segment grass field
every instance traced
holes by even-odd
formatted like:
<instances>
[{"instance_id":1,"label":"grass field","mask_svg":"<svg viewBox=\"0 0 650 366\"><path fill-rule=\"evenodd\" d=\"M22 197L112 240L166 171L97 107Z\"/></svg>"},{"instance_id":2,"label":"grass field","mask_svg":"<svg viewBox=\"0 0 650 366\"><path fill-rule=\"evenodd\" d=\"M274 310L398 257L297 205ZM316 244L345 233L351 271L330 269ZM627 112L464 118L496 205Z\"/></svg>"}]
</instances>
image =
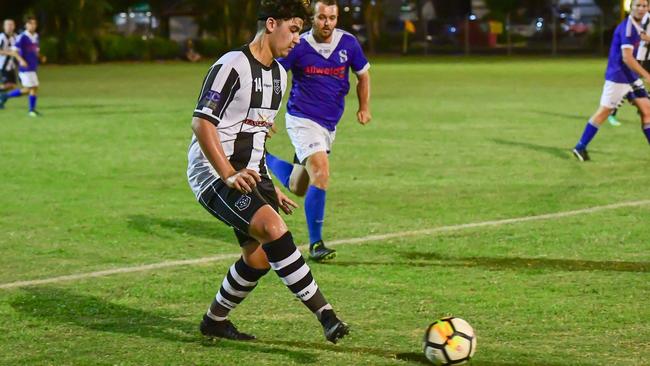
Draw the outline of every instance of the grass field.
<instances>
[{"instance_id":1,"label":"grass field","mask_svg":"<svg viewBox=\"0 0 650 366\"><path fill-rule=\"evenodd\" d=\"M650 152L632 107L622 108L622 128L604 127L591 145L592 163L578 164L569 152L599 101L604 64L602 59L474 59L442 58L377 60L373 62L373 124L363 128L354 121L356 102L353 92L331 156L332 179L327 208L326 239L339 241L339 258L327 265L311 264L321 288L353 331L339 346L326 343L319 325L272 273L263 279L256 291L230 316L241 329L258 335L256 342L208 341L199 336L197 326L232 259L206 263L0 290L0 365L275 365L308 364L349 365L422 365L421 336L428 323L443 315L455 315L470 321L478 334L478 350L472 365L650 365L650 204L648 199ZM231 230L211 217L194 200L185 177L191 113L207 64L151 64L45 67L41 70L42 96L38 104L45 117L31 120L26 114L27 99L9 101L0 118L0 284L238 252ZM623 202L640 202L632 206L492 226L462 227L426 235L400 235L350 244L353 238L571 211ZM293 151L283 130L269 142L269 149L288 160ZM286 218L296 239L306 242L305 218L300 214Z\"/></svg>"}]
</instances>

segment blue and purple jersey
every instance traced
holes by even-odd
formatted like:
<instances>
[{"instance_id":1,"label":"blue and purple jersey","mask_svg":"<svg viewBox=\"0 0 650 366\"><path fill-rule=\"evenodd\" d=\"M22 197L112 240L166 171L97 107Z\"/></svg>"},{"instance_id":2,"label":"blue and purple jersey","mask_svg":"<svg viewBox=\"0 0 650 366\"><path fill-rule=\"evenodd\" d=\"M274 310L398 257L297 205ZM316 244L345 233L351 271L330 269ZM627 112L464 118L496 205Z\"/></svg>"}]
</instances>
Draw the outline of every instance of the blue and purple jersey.
<instances>
[{"instance_id":1,"label":"blue and purple jersey","mask_svg":"<svg viewBox=\"0 0 650 366\"><path fill-rule=\"evenodd\" d=\"M14 47L20 54L24 58L28 65L25 67L20 66L19 71L22 72L34 72L37 70L39 62L39 53L40 49L39 42L39 37L37 33L32 34L26 31L18 36L15 43Z\"/></svg>"},{"instance_id":2,"label":"blue and purple jersey","mask_svg":"<svg viewBox=\"0 0 650 366\"><path fill-rule=\"evenodd\" d=\"M632 83L640 77L623 62L623 49L627 48L632 49L634 55L636 55L641 41L640 34L640 27L636 23L631 16L630 16L617 26L614 33L609 54L608 64L605 75L606 80L617 83ZM643 24L643 20L639 23Z\"/></svg>"},{"instance_id":3,"label":"blue and purple jersey","mask_svg":"<svg viewBox=\"0 0 650 366\"><path fill-rule=\"evenodd\" d=\"M301 36L301 41L290 53L287 57L278 60L285 69L293 73L292 86L287 106L287 112L294 116L312 120L330 131L334 131L343 113L345 97L349 93L350 85L348 80L350 68L357 74L365 73L370 66L357 39L351 34L339 29L334 29L331 43L317 43L310 30Z\"/></svg>"}]
</instances>

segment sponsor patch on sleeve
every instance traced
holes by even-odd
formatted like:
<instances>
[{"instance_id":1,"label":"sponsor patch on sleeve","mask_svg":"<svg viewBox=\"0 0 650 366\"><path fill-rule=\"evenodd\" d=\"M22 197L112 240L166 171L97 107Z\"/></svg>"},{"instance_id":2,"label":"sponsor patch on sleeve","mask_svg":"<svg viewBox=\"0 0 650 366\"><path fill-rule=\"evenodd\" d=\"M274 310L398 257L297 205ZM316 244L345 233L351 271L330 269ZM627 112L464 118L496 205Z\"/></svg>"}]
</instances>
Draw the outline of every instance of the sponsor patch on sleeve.
<instances>
[{"instance_id":1,"label":"sponsor patch on sleeve","mask_svg":"<svg viewBox=\"0 0 650 366\"><path fill-rule=\"evenodd\" d=\"M215 91L209 90L203 98L202 103L203 106L213 110L217 109L218 104L221 100L221 94Z\"/></svg>"}]
</instances>

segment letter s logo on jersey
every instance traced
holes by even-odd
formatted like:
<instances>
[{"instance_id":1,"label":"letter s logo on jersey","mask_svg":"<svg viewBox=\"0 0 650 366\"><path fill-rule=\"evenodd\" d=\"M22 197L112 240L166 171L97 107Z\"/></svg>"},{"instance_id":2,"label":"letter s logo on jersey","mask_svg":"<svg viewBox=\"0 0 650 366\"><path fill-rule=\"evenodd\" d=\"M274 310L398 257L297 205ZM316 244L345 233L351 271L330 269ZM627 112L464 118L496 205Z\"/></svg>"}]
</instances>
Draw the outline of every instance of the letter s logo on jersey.
<instances>
[{"instance_id":1,"label":"letter s logo on jersey","mask_svg":"<svg viewBox=\"0 0 650 366\"><path fill-rule=\"evenodd\" d=\"M348 60L347 50L340 50L339 53L339 57L340 63L346 63Z\"/></svg>"}]
</instances>

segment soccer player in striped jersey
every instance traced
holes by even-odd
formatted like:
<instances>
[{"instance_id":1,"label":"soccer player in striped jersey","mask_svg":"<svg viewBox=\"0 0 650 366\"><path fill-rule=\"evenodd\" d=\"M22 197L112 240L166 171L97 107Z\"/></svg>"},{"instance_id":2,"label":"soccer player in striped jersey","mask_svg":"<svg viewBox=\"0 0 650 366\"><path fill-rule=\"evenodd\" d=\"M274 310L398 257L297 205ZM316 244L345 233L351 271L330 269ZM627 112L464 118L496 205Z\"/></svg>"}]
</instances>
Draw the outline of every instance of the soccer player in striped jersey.
<instances>
[{"instance_id":1,"label":"soccer player in striped jersey","mask_svg":"<svg viewBox=\"0 0 650 366\"><path fill-rule=\"evenodd\" d=\"M229 314L256 286L260 278L272 268L285 284L319 320L323 328L326 339L334 343L348 333L348 325L339 319L317 285L308 266L297 248L285 223L278 213L279 208L289 215L297 205L273 185L266 168L265 159L265 141L279 109L287 83L287 73L274 58L287 55L300 41L299 33L310 11L304 0L262 0L258 14L258 31L252 42L240 49L226 53L210 69L203 83L192 121L193 135L188 154L188 179L193 192L201 205L215 217L233 228L240 244L242 257L231 266L200 325L200 331L206 336L248 341L256 337L239 331L228 319Z\"/></svg>"},{"instance_id":2,"label":"soccer player in striped jersey","mask_svg":"<svg viewBox=\"0 0 650 366\"><path fill-rule=\"evenodd\" d=\"M19 97L23 95L28 95L29 105L28 115L35 118L41 114L36 111L37 98L39 83L37 72L38 65L41 59L39 41L39 37L36 32L37 26L37 20L33 17L28 17L25 22L25 31L17 37L14 48L17 52L27 63L21 64L19 68L19 77L22 85L22 89L16 89L0 96L0 104L3 105L10 98Z\"/></svg>"},{"instance_id":3,"label":"soccer player in striped jersey","mask_svg":"<svg viewBox=\"0 0 650 366\"><path fill-rule=\"evenodd\" d=\"M0 34L0 92L7 90L13 89L16 85L17 80L16 75L18 64L26 67L26 62L14 49L16 39L15 28L15 22L11 19L6 19L3 23L3 30ZM0 99L0 109L4 107Z\"/></svg>"},{"instance_id":4,"label":"soccer player in striped jersey","mask_svg":"<svg viewBox=\"0 0 650 366\"><path fill-rule=\"evenodd\" d=\"M650 99L643 83L639 78L650 80L650 75L637 60L635 55L641 40L644 35L639 25L648 12L648 0L631 0L631 13L616 29L613 36L605 78L605 82L599 108L589 120L580 139L572 151L575 157L582 162L590 160L587 147L595 136L601 126L621 99L628 93L632 91L634 103L640 113L642 130L650 144Z\"/></svg>"},{"instance_id":5,"label":"soccer player in striped jersey","mask_svg":"<svg viewBox=\"0 0 650 366\"><path fill-rule=\"evenodd\" d=\"M345 96L349 93L350 85L348 79L350 68L356 74L358 81L356 90L359 104L357 119L362 126L371 121L369 102L370 96L370 76L368 70L370 66L357 39L351 34L336 28L338 16L338 6L336 0L319 0L313 3L314 16L312 30L302 35L302 42L286 57L279 60L283 66L293 74L293 82L289 100L287 105L286 122L287 131L295 149L295 155L293 164L267 153L269 167L273 173L290 191L299 196L305 196L304 206L309 235L311 258L318 261L334 258L335 254L334 250L325 246L322 235L325 213L326 192L328 188L330 172L328 156L335 138L336 129L344 110Z\"/></svg>"}]
</instances>

